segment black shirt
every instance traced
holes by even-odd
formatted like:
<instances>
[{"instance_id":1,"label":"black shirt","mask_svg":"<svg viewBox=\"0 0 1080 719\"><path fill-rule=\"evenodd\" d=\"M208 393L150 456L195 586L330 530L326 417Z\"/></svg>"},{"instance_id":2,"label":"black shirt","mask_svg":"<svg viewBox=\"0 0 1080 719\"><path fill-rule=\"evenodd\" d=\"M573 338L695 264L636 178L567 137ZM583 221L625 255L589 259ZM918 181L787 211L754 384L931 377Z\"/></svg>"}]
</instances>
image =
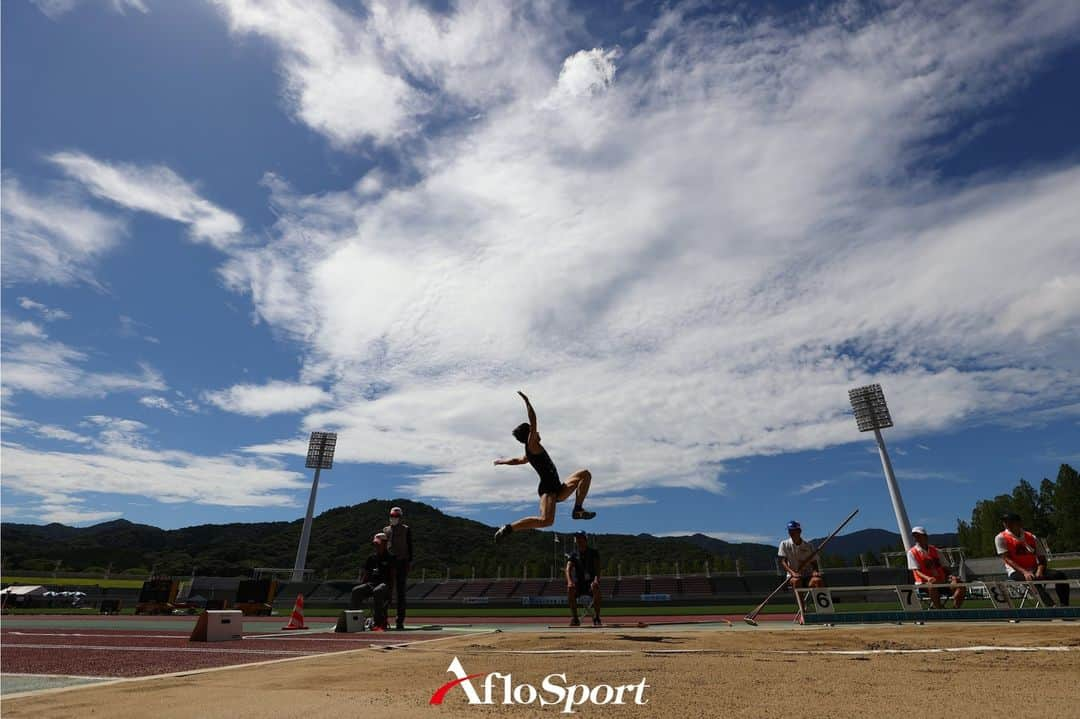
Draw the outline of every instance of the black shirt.
<instances>
[{"instance_id":1,"label":"black shirt","mask_svg":"<svg viewBox=\"0 0 1080 719\"><path fill-rule=\"evenodd\" d=\"M584 552L579 554L576 549L568 558L573 565L572 573L575 579L575 583L581 585L587 585L591 583L593 579L597 577L599 573L599 552L595 549L589 546Z\"/></svg>"},{"instance_id":2,"label":"black shirt","mask_svg":"<svg viewBox=\"0 0 1080 719\"><path fill-rule=\"evenodd\" d=\"M376 585L389 582L390 580L393 557L387 553L382 555L372 554L366 561L364 567L364 579L366 583Z\"/></svg>"},{"instance_id":3,"label":"black shirt","mask_svg":"<svg viewBox=\"0 0 1080 719\"><path fill-rule=\"evenodd\" d=\"M526 444L526 458L540 477L540 481L537 493L541 496L549 493L558 492L562 486L557 469L547 452L542 448L540 452L535 454L529 451Z\"/></svg>"}]
</instances>

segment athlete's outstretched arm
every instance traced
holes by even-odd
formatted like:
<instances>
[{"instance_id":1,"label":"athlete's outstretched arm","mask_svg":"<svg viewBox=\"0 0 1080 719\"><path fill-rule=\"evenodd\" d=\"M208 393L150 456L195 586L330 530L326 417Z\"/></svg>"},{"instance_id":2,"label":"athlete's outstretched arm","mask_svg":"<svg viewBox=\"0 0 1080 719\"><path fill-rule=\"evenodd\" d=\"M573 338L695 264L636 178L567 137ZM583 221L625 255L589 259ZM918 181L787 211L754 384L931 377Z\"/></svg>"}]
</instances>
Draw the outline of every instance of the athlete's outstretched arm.
<instances>
[{"instance_id":1,"label":"athlete's outstretched arm","mask_svg":"<svg viewBox=\"0 0 1080 719\"><path fill-rule=\"evenodd\" d=\"M527 396L519 390L518 393L524 401L526 406L530 428L530 432L528 440L528 445L532 452L538 452L542 449L540 443L540 437L538 431L538 426L536 413Z\"/></svg>"},{"instance_id":2,"label":"athlete's outstretched arm","mask_svg":"<svg viewBox=\"0 0 1080 719\"><path fill-rule=\"evenodd\" d=\"M494 461L494 465L498 466L501 465L520 465L528 463L527 458L523 457L518 458L504 459L498 459Z\"/></svg>"}]
</instances>

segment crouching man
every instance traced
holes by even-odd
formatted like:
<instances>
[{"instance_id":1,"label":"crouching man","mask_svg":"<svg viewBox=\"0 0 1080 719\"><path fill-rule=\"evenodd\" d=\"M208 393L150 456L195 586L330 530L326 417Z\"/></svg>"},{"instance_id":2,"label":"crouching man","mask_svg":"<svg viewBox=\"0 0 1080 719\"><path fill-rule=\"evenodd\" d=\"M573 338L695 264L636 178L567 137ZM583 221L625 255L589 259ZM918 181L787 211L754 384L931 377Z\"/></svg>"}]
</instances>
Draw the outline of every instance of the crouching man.
<instances>
[{"instance_id":1,"label":"crouching man","mask_svg":"<svg viewBox=\"0 0 1080 719\"><path fill-rule=\"evenodd\" d=\"M601 595L599 577L599 555L597 550L588 546L587 533L578 530L575 534L575 550L569 555L565 570L569 605L572 613L571 626L580 626L577 601L579 597L592 595L592 626L601 626L600 610L601 604Z\"/></svg>"},{"instance_id":2,"label":"crouching man","mask_svg":"<svg viewBox=\"0 0 1080 719\"><path fill-rule=\"evenodd\" d=\"M362 609L365 601L371 597L374 601L373 615L374 621L374 631L385 631L387 627L387 611L394 584L394 562L388 551L387 536L381 532L373 536L374 552L366 561L361 574L361 583L352 589L350 609Z\"/></svg>"}]
</instances>

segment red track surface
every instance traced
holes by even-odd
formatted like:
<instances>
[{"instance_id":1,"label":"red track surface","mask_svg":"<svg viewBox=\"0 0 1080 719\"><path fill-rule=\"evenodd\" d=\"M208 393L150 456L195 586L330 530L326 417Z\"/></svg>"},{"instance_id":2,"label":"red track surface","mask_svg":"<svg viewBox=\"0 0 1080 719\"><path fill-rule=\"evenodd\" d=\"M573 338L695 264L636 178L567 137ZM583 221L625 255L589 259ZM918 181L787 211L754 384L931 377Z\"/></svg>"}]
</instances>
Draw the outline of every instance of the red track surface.
<instances>
[{"instance_id":1,"label":"red track surface","mask_svg":"<svg viewBox=\"0 0 1080 719\"><path fill-rule=\"evenodd\" d=\"M288 635L209 643L188 642L188 632L179 632L103 629L83 629L68 631L44 629L5 629L0 634L3 649L1 670L6 673L50 674L109 677L130 677L183 671L313 655L329 652L416 641L444 636L439 632Z\"/></svg>"}]
</instances>

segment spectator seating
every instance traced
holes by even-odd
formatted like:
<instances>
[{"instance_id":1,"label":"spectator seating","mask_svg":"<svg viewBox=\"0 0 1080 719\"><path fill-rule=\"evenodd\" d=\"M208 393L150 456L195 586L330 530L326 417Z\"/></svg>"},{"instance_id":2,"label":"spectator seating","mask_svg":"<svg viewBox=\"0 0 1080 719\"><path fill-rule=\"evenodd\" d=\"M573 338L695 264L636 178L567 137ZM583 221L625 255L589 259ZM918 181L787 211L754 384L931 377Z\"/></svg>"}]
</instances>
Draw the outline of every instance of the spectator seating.
<instances>
[{"instance_id":1,"label":"spectator seating","mask_svg":"<svg viewBox=\"0 0 1080 719\"><path fill-rule=\"evenodd\" d=\"M498 580L491 583L484 596L494 599L504 599L511 596L519 584L519 580Z\"/></svg>"},{"instance_id":2,"label":"spectator seating","mask_svg":"<svg viewBox=\"0 0 1080 719\"><path fill-rule=\"evenodd\" d=\"M678 580L672 576L654 576L649 583L649 593L658 594L668 594L674 596L679 593Z\"/></svg>"},{"instance_id":3,"label":"spectator seating","mask_svg":"<svg viewBox=\"0 0 1080 719\"><path fill-rule=\"evenodd\" d=\"M441 582L427 595L426 599L440 599L444 600L453 598L465 585L465 581L455 580Z\"/></svg>"},{"instance_id":4,"label":"spectator seating","mask_svg":"<svg viewBox=\"0 0 1080 719\"><path fill-rule=\"evenodd\" d=\"M681 581L681 594L692 596L708 596L713 594L712 586L708 577L702 576L684 576Z\"/></svg>"},{"instance_id":5,"label":"spectator seating","mask_svg":"<svg viewBox=\"0 0 1080 719\"><path fill-rule=\"evenodd\" d=\"M733 576L719 576L711 578L712 592L713 596L729 598L737 598L741 599L748 596L749 592L746 584L741 577ZM768 591L772 591L779 582L779 578L777 578L773 585Z\"/></svg>"},{"instance_id":6,"label":"spectator seating","mask_svg":"<svg viewBox=\"0 0 1080 719\"><path fill-rule=\"evenodd\" d=\"M461 599L471 597L479 597L485 594L491 585L491 581L480 580L467 582L455 598Z\"/></svg>"},{"instance_id":7,"label":"spectator seating","mask_svg":"<svg viewBox=\"0 0 1080 719\"><path fill-rule=\"evenodd\" d=\"M548 580L525 580L520 582L511 596L515 597L534 596L540 596Z\"/></svg>"},{"instance_id":8,"label":"spectator seating","mask_svg":"<svg viewBox=\"0 0 1080 719\"><path fill-rule=\"evenodd\" d=\"M418 582L408 588L406 594L407 599L418 599L425 598L434 588L438 586L438 582Z\"/></svg>"},{"instance_id":9,"label":"spectator seating","mask_svg":"<svg viewBox=\"0 0 1080 719\"><path fill-rule=\"evenodd\" d=\"M825 570L823 578L827 587L843 587L866 586L867 580L866 572L864 572L859 568L835 568Z\"/></svg>"},{"instance_id":10,"label":"spectator seating","mask_svg":"<svg viewBox=\"0 0 1080 719\"><path fill-rule=\"evenodd\" d=\"M647 588L645 577L623 577L618 584L614 596L628 596L637 597L646 592Z\"/></svg>"}]
</instances>

